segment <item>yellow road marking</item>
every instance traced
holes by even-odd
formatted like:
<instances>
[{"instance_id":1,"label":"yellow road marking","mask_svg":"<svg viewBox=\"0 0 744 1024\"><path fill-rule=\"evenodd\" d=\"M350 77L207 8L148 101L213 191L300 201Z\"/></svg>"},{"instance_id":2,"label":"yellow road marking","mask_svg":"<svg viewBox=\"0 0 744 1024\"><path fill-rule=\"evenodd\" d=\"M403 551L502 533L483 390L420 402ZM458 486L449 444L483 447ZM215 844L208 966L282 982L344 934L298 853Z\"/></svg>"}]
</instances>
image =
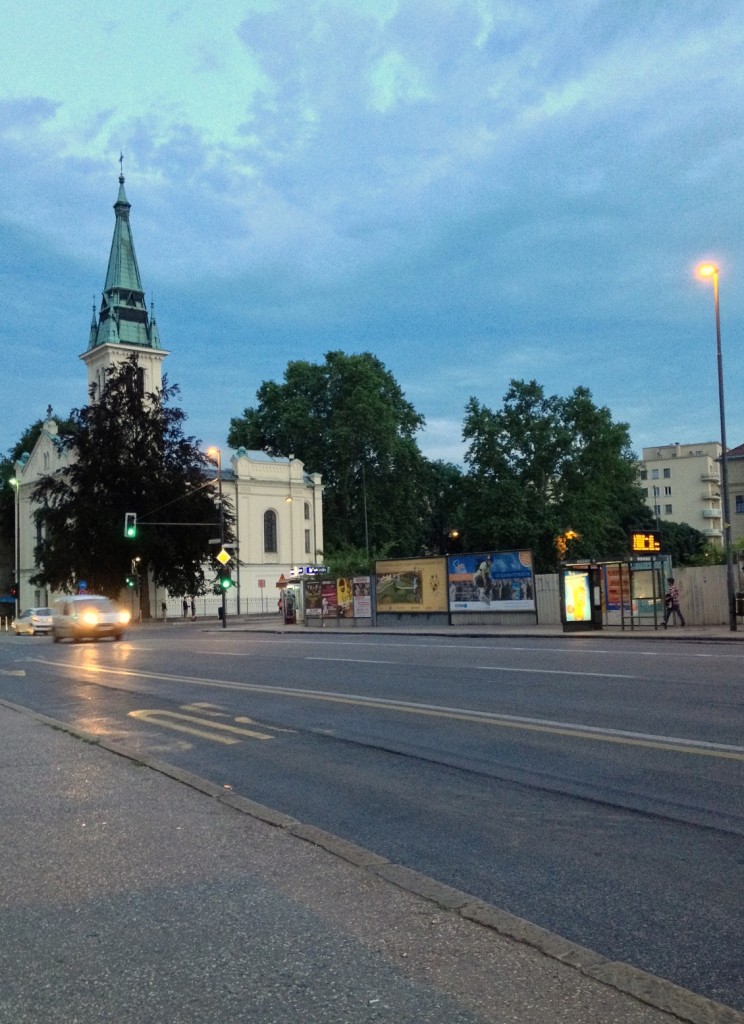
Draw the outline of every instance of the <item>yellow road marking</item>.
<instances>
[{"instance_id":1,"label":"yellow road marking","mask_svg":"<svg viewBox=\"0 0 744 1024\"><path fill-rule=\"evenodd\" d=\"M199 736L203 738L228 745L240 742L234 735L261 740L269 740L275 738L270 735L251 730L241 728L224 723L170 711L155 709L143 709L129 712L129 716L137 719L151 722L165 727ZM221 735L222 731L231 735Z\"/></svg>"},{"instance_id":2,"label":"yellow road marking","mask_svg":"<svg viewBox=\"0 0 744 1024\"><path fill-rule=\"evenodd\" d=\"M488 713L469 712L459 709L404 703L400 701L375 699L324 691L312 691L295 688L233 682L206 678L115 668L98 665L87 665L84 669L93 674L117 675L139 679L153 679L173 681L206 687L251 692L364 707L408 714L470 722L482 725L537 732L588 740L739 761L744 763L744 747L675 738L666 738L591 727L583 727L570 723L543 722ZM38 662L68 669L72 668L68 663L39 658ZM209 721L209 727L230 728Z\"/></svg>"}]
</instances>

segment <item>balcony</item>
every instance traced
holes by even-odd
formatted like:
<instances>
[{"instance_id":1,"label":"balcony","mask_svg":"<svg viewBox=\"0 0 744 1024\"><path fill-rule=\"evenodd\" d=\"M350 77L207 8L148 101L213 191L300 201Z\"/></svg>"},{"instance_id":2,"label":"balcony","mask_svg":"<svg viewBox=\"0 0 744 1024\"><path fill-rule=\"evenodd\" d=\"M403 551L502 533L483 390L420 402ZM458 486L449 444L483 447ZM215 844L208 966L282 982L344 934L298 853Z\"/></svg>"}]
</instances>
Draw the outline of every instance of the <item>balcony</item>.
<instances>
[{"instance_id":1,"label":"balcony","mask_svg":"<svg viewBox=\"0 0 744 1024\"><path fill-rule=\"evenodd\" d=\"M704 529L701 531L705 537L711 539L721 539L723 535L722 530L710 529Z\"/></svg>"},{"instance_id":2,"label":"balcony","mask_svg":"<svg viewBox=\"0 0 744 1024\"><path fill-rule=\"evenodd\" d=\"M703 509L702 514L703 518L710 519L720 519L722 515L721 509Z\"/></svg>"},{"instance_id":3,"label":"balcony","mask_svg":"<svg viewBox=\"0 0 744 1024\"><path fill-rule=\"evenodd\" d=\"M720 477L718 473L712 471L710 472L706 472L701 474L701 480L705 482L713 482L720 485Z\"/></svg>"}]
</instances>

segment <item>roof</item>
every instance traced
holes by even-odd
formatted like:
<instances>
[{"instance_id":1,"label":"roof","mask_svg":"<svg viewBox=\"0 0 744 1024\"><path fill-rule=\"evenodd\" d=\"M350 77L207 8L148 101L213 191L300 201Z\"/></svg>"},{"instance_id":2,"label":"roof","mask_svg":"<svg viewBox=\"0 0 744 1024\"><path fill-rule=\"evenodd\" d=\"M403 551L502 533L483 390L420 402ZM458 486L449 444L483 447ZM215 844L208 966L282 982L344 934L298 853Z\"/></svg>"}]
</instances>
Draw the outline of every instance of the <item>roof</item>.
<instances>
[{"instance_id":1,"label":"roof","mask_svg":"<svg viewBox=\"0 0 744 1024\"><path fill-rule=\"evenodd\" d=\"M116 218L100 310L97 318L94 308L88 347L88 351L104 344L125 344L160 349L161 345L154 315L148 316L129 219L131 205L127 199L124 187L125 177L120 173L118 195L114 207Z\"/></svg>"}]
</instances>

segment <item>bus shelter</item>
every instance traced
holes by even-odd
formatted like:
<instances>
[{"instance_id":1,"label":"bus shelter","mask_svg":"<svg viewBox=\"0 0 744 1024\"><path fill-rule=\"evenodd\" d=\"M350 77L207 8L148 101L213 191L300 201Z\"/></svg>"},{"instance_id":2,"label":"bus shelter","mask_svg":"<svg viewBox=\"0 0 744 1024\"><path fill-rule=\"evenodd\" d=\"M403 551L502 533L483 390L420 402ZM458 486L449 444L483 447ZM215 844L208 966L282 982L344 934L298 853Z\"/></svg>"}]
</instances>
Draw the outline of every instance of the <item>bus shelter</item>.
<instances>
[{"instance_id":1,"label":"bus shelter","mask_svg":"<svg viewBox=\"0 0 744 1024\"><path fill-rule=\"evenodd\" d=\"M564 563L560 568L561 621L565 632L598 630L606 626L617 626L623 629L651 628L656 629L663 627L665 580L671 573L671 558L659 555L624 561L619 560L578 563Z\"/></svg>"}]
</instances>

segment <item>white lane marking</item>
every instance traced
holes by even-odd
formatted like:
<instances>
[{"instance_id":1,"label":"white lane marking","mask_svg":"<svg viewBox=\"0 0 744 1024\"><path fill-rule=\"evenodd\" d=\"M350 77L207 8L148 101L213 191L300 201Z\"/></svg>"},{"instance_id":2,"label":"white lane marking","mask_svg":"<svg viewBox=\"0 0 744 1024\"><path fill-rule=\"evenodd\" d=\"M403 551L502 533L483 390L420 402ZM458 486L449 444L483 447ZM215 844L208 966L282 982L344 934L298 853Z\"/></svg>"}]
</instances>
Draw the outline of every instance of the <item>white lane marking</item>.
<instances>
[{"instance_id":1,"label":"white lane marking","mask_svg":"<svg viewBox=\"0 0 744 1024\"><path fill-rule=\"evenodd\" d=\"M476 722L545 731L556 731L608 741L669 749L692 753L702 753L744 760L744 747L685 738L648 734L553 720L501 714L463 708L426 704L333 691L306 690L301 688L230 682L207 678L113 668L99 665L87 665L84 670L92 674L106 674L138 679L152 679L222 689L295 697L302 699L346 703L376 708ZM79 671L79 667L73 664L38 658L28 659L50 666Z\"/></svg>"},{"instance_id":2,"label":"white lane marking","mask_svg":"<svg viewBox=\"0 0 744 1024\"><path fill-rule=\"evenodd\" d=\"M517 667L509 666L470 666L471 670L506 672L536 674L558 675L576 677L588 677L622 679L638 679L635 675L567 670L561 670Z\"/></svg>"},{"instance_id":3,"label":"white lane marking","mask_svg":"<svg viewBox=\"0 0 744 1024\"><path fill-rule=\"evenodd\" d=\"M405 662L394 662L387 660L366 659L322 656L305 656L304 660L329 662L352 663L377 664L396 664L401 665Z\"/></svg>"},{"instance_id":4,"label":"white lane marking","mask_svg":"<svg viewBox=\"0 0 744 1024\"><path fill-rule=\"evenodd\" d=\"M469 651L510 651L532 653L557 653L565 655L590 655L595 654L621 656L629 655L667 659L672 657L685 658L734 660L742 661L741 653L679 651L665 646L662 650L638 649L635 645L639 641L632 641L635 647L607 648L562 646L558 648L544 646L537 637L534 646L514 646L501 643L498 637L493 637L493 645L468 643L469 638L463 637L460 643L450 643L422 642L413 636L410 643L383 640L367 641L359 639L343 640L330 637L315 638L295 637L257 638L247 633L233 633L229 639L244 638L249 635L252 645L295 644L299 642L314 645L343 646L399 647L432 650L447 650L462 651L464 646ZM711 644L716 641L712 638L700 641ZM221 653L209 650L194 653ZM221 642L225 638L221 636L214 638ZM160 649L155 644L151 650ZM727 643L727 648L731 650L731 645ZM626 638L619 638L619 642Z\"/></svg>"}]
</instances>

